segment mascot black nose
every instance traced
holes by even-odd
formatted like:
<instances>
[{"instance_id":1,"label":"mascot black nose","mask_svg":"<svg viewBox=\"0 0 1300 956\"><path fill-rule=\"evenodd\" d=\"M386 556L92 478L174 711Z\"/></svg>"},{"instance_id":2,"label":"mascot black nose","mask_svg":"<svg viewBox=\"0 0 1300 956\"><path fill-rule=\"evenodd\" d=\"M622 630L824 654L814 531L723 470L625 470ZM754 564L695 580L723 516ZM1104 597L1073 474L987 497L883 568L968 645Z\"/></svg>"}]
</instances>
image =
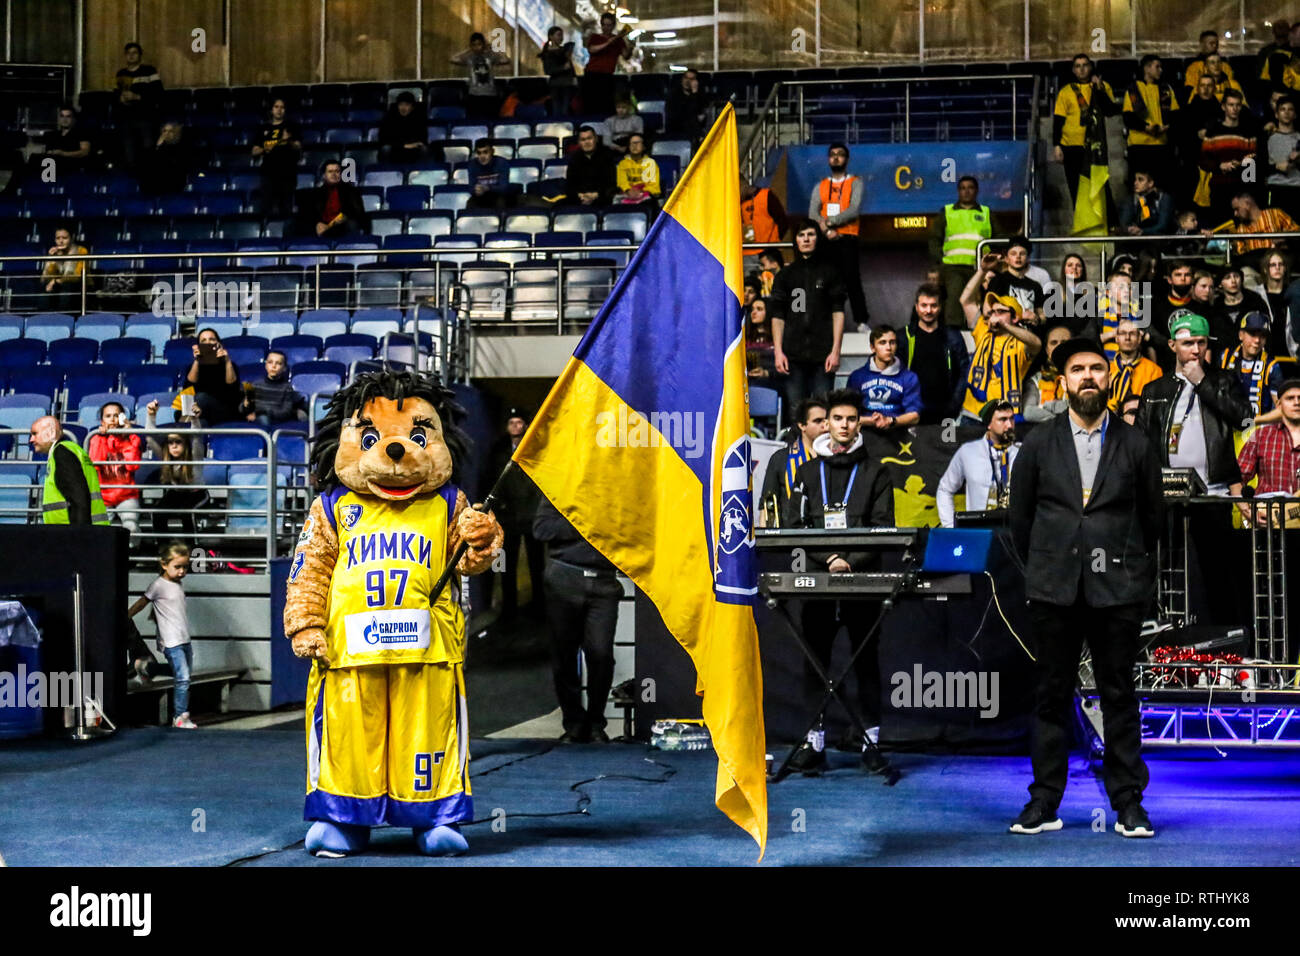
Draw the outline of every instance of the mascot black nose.
<instances>
[{"instance_id":1,"label":"mascot black nose","mask_svg":"<svg viewBox=\"0 0 1300 956\"><path fill-rule=\"evenodd\" d=\"M394 442L387 445L385 450L387 455L395 462L400 461L405 454L405 450L402 444Z\"/></svg>"}]
</instances>

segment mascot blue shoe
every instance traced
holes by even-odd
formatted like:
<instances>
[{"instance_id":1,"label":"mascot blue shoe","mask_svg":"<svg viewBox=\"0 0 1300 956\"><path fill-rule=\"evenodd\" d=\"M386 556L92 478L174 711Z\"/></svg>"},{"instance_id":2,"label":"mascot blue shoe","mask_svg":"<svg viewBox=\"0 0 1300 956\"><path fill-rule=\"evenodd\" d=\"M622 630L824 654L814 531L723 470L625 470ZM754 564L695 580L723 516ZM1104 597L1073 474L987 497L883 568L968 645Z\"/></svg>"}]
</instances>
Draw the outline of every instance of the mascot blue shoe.
<instances>
[{"instance_id":1,"label":"mascot blue shoe","mask_svg":"<svg viewBox=\"0 0 1300 956\"><path fill-rule=\"evenodd\" d=\"M455 826L443 825L423 830L414 830L414 836L418 849L422 854L432 856L451 856L463 854L468 850L468 842Z\"/></svg>"},{"instance_id":2,"label":"mascot blue shoe","mask_svg":"<svg viewBox=\"0 0 1300 956\"><path fill-rule=\"evenodd\" d=\"M313 855L331 858L342 857L363 851L368 847L370 836L370 827L360 825L340 824L327 821L315 821L309 829L305 841L306 850Z\"/></svg>"}]
</instances>

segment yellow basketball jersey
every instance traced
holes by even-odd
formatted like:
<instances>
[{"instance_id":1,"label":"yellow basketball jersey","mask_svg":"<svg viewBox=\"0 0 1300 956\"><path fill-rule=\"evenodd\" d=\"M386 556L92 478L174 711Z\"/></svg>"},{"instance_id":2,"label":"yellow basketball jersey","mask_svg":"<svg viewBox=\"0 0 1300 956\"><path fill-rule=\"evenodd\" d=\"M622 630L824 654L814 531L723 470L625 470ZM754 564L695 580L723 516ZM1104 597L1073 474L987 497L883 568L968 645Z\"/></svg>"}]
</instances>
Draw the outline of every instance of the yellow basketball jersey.
<instances>
[{"instance_id":1,"label":"yellow basketball jersey","mask_svg":"<svg viewBox=\"0 0 1300 956\"><path fill-rule=\"evenodd\" d=\"M328 597L326 637L332 666L342 668L377 664L456 663L463 661L465 624L449 583L431 609L429 601L433 586L447 564L448 525L455 506L456 489L448 484L439 493L404 502L389 502L339 489L325 496L323 503L338 535L339 550Z\"/></svg>"}]
</instances>

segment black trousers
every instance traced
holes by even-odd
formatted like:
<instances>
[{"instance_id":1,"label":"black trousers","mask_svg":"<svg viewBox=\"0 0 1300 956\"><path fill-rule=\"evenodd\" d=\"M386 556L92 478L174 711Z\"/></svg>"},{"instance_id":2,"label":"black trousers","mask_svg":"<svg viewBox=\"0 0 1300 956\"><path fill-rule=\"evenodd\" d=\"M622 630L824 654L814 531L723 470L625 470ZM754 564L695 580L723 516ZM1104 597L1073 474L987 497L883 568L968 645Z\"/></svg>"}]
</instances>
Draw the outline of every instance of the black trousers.
<instances>
[{"instance_id":1,"label":"black trousers","mask_svg":"<svg viewBox=\"0 0 1300 956\"><path fill-rule=\"evenodd\" d=\"M1102 711L1105 746L1103 765L1104 783L1112 808L1118 810L1134 799L1140 800L1150 777L1141 756L1141 732L1139 702L1134 687L1133 669L1138 653L1143 612L1141 604L1096 609L1084 603L1081 586L1079 599L1071 607L1030 601L1037 682L1031 753L1034 780L1029 789L1031 797L1055 809L1061 801L1067 781L1075 689L1083 643L1088 642Z\"/></svg>"},{"instance_id":2,"label":"black trousers","mask_svg":"<svg viewBox=\"0 0 1300 956\"><path fill-rule=\"evenodd\" d=\"M834 264L847 291L848 301L852 314L851 320L846 317L845 330L850 331L856 327L849 322L865 325L870 321L864 294L861 275L861 262L859 236L840 233L836 239L824 241L824 246L830 260Z\"/></svg>"},{"instance_id":3,"label":"black trousers","mask_svg":"<svg viewBox=\"0 0 1300 956\"><path fill-rule=\"evenodd\" d=\"M776 376L775 386L781 390L783 403L782 416L787 423L793 421L798 402L812 395L820 395L824 397L833 387L834 373L825 372L824 360L806 362L789 359L789 374Z\"/></svg>"},{"instance_id":4,"label":"black trousers","mask_svg":"<svg viewBox=\"0 0 1300 956\"><path fill-rule=\"evenodd\" d=\"M1081 146L1062 146L1064 172L1071 201L1072 210L1077 198L1080 177L1085 166L1087 155L1086 149Z\"/></svg>"},{"instance_id":5,"label":"black trousers","mask_svg":"<svg viewBox=\"0 0 1300 956\"><path fill-rule=\"evenodd\" d=\"M521 541L526 552L532 592L532 604L539 605L544 602L542 586L545 557L544 545L532 534L530 525L507 524L503 522L504 541L503 546L506 557L506 569L501 577L502 595L502 618L514 617L518 609L518 584L517 579ZM489 574L486 580L486 607L491 605L495 574Z\"/></svg>"},{"instance_id":6,"label":"black trousers","mask_svg":"<svg viewBox=\"0 0 1300 956\"><path fill-rule=\"evenodd\" d=\"M857 703L860 715L868 727L879 726L881 717L881 679L879 661L879 631L866 643L867 635L880 613L880 603L865 601L805 601L801 611L800 624L805 638L816 657L833 679L840 675L829 671L834 642L842 626L847 630L851 653L868 644L854 660L854 669L857 680ZM825 685L809 663L805 662L805 697L810 709L817 706L825 695Z\"/></svg>"},{"instance_id":7,"label":"black trousers","mask_svg":"<svg viewBox=\"0 0 1300 956\"><path fill-rule=\"evenodd\" d=\"M604 712L612 684L614 671L614 642L619 602L623 595L623 587L612 573L603 572L591 577L580 568L552 560L545 572L547 618L550 625L553 678L566 732L602 729L607 725ZM587 673L587 706L582 705L582 678L578 660L579 651L585 660Z\"/></svg>"}]
</instances>

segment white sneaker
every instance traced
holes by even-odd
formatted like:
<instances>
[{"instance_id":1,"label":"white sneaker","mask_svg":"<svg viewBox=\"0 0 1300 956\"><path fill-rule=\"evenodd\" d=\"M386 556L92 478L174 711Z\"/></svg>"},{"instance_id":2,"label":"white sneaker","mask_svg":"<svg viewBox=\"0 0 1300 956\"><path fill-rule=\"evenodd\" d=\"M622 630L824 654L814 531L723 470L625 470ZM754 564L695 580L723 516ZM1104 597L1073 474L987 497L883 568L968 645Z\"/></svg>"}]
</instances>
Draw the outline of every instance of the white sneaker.
<instances>
[{"instance_id":1,"label":"white sneaker","mask_svg":"<svg viewBox=\"0 0 1300 956\"><path fill-rule=\"evenodd\" d=\"M177 717L172 726L183 729L197 729L197 725L192 721L188 712L186 712Z\"/></svg>"}]
</instances>

